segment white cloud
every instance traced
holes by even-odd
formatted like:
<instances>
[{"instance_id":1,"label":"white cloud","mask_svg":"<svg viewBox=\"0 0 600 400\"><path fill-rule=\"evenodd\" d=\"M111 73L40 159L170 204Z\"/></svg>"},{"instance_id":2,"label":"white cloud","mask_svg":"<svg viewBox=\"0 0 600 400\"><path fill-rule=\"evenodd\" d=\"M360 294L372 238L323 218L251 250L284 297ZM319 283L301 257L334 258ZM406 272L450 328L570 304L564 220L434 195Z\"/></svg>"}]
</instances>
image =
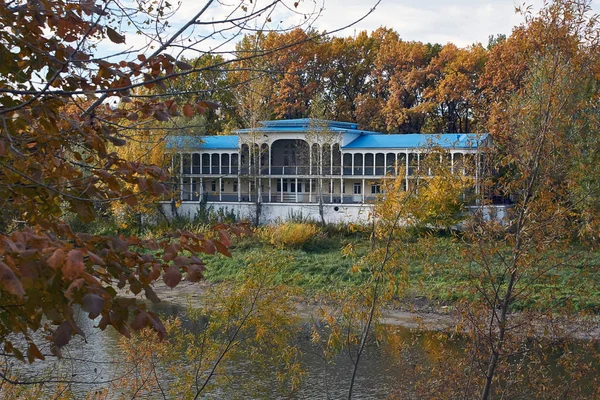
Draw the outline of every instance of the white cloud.
<instances>
[{"instance_id":1,"label":"white cloud","mask_svg":"<svg viewBox=\"0 0 600 400\"><path fill-rule=\"evenodd\" d=\"M513 27L523 22L523 17L515 13L515 3L511 0L382 0L373 12L358 23L336 34L340 36L350 36L362 30L372 31L382 26L394 29L405 40L438 43L444 44L450 42L462 47L478 42L487 45L489 35L503 34L510 35ZM322 10L321 16L311 24L317 30L331 32L363 18L376 4L378 0L301 0L297 9L292 6L298 0L285 0L272 13L260 15L249 28L259 28L265 25L275 29L296 26L304 21L303 14ZM199 38L211 36L195 46L198 50L207 51L223 46L218 50L232 51L240 28L227 24L216 27L210 25L196 26L184 34L185 44L193 43ZM181 0L181 4L177 12L169 18L170 27L167 33L172 34L203 8L205 2L196 0ZM204 22L218 21L228 16L239 16L245 13L239 6L240 0L223 0L213 4L202 17ZM129 48L139 49L148 45L146 38L131 32L126 35L127 41L126 45L116 45L107 41L100 45L101 54L109 54ZM272 0L244 0L248 10L257 10L272 2ZM544 0L529 0L535 13L543 4ZM231 28L220 34L213 34L216 28ZM201 53L187 52L187 56L196 56ZM594 4L593 9L598 12L600 8ZM170 52L176 56L176 49ZM271 23L265 22L269 16ZM228 39L229 43L222 45Z\"/></svg>"}]
</instances>

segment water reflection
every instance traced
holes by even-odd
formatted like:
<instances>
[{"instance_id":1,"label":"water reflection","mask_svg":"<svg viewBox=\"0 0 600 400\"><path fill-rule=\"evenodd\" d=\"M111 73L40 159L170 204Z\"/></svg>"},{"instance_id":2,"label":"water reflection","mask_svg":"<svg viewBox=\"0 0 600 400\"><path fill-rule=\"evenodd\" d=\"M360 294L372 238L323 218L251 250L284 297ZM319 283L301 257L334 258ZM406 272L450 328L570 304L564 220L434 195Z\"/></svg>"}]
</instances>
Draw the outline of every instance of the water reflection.
<instances>
[{"instance_id":1,"label":"water reflection","mask_svg":"<svg viewBox=\"0 0 600 400\"><path fill-rule=\"evenodd\" d=\"M415 381L419 378L417 370L420 366L434 365L449 357L458 359L463 356L465 342L459 338L450 339L447 335L434 332L414 332L398 327L388 326L394 333L395 343L378 346L374 343L367 347L360 364L354 392L356 399L385 399L396 391L402 390L402 398L414 398ZM17 374L28 379L65 379L71 381L69 387L76 398L94 397L94 392L110 386L112 382L127 374L132 366L123 361L119 343L120 336L112 328L102 332L93 326L99 321L90 321L85 313L77 312L76 321L85 333L85 338L76 336L63 351L64 358L60 360L50 359L44 362L37 362L32 366L18 366ZM226 370L233 379L228 384L205 394L203 398L219 399L224 398L265 399L291 398L306 399L333 399L346 398L353 366L352 360L348 353L341 354L329 362L324 361L319 352L310 341L310 329L305 325L300 331L297 343L302 354L301 363L306 373L298 391L292 394L283 394L275 379L253 386L261 388L250 393L246 392L254 381L270 374L257 374L251 370L247 359L232 359ZM192 331L199 328L186 319L186 309L178 304L163 302L151 307L164 318L178 316L185 328ZM549 364L556 363L559 355L548 352ZM557 368L553 374L559 379L563 371ZM43 349L44 354L49 354L49 349Z\"/></svg>"}]
</instances>

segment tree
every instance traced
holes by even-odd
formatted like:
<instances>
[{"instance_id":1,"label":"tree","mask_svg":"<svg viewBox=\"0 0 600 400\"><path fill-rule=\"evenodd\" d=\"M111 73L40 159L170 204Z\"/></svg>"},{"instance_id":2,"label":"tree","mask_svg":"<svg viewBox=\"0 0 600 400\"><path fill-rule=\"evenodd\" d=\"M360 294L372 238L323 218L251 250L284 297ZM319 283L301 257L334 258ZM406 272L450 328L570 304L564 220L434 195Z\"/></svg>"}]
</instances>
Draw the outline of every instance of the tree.
<instances>
[{"instance_id":1,"label":"tree","mask_svg":"<svg viewBox=\"0 0 600 400\"><path fill-rule=\"evenodd\" d=\"M58 355L74 333L82 334L73 319L74 306L79 305L93 318L101 317L98 327L105 329L109 324L123 334L148 325L164 336L165 329L155 314L118 295L118 289L126 289L136 294L143 291L150 300L159 301L150 284L161 277L169 287L177 286L184 272L189 281L200 281L204 267L198 253L228 253L229 234L226 226L215 226L215 239L178 230L167 237L146 240L121 235L101 236L73 231L63 218L65 211L72 211L85 223L97 218L97 205L123 202L134 207L143 193L157 197L166 193L164 173L158 166L124 158L112 149L127 144L127 133L149 120L164 122L183 113L186 117L216 109L218 104L206 99L178 105L174 93L149 95L134 91L138 87L166 89L165 81L174 77L195 74L232 64L234 60L213 58L212 63L191 65L172 51L188 51L214 35L233 33L233 37L253 23L266 27L268 14L283 4L279 0L262 8L255 5L233 6L228 18L215 20L209 16L214 1L209 0L187 21L169 33L168 20L172 11L168 3L141 5L133 11L125 2L57 1L5 1L0 8L0 57L2 61L0 69L0 196L4 212L0 240L0 292L2 296L0 331L5 354L30 361L43 358L31 332L42 331L53 344L52 352ZM99 51L108 39L115 46L126 44L127 25L146 36L151 41L147 47L109 54ZM191 27L212 25L213 31L197 40L191 38ZM119 98L124 107L110 107L106 104L110 95ZM11 334L22 335L23 341L13 341ZM112 61L121 55L122 61Z\"/></svg>"},{"instance_id":2,"label":"tree","mask_svg":"<svg viewBox=\"0 0 600 400\"><path fill-rule=\"evenodd\" d=\"M553 346L555 337L569 337L564 325L540 312L513 313L516 303L529 303L531 308L544 308L538 302L550 303L552 299L533 297L535 283L548 281L570 262L564 251L570 243L579 221L580 206L598 195L595 185L581 187L581 172L592 173L597 167L590 163L589 136L599 128L595 125L598 100L597 80L599 33L596 16L589 16L589 2L556 1L543 9L537 17L528 17L526 25L518 29L503 43L496 45L492 51L507 51L509 45L532 51L520 54L516 63L506 67L515 74L525 68L521 75L501 82L502 91L511 86L516 92L494 106L504 110L494 120L497 137L497 148L492 169L503 173L501 179L489 177L486 183L514 198L515 204L506 222L486 221L481 214L470 221L465 233L466 245L465 258L472 267L463 270L470 277L475 300L462 308L466 328L474 350L474 364L483 364L481 375L471 370L471 396L477 388L481 399L488 399L508 390L520 393L519 381L512 381L510 358L525 353L528 357L521 369L534 378L548 366L528 344L535 337L535 349ZM567 315L572 311L551 303L552 312ZM578 373L578 368L568 372ZM528 63L521 62L526 56Z\"/></svg>"},{"instance_id":3,"label":"tree","mask_svg":"<svg viewBox=\"0 0 600 400\"><path fill-rule=\"evenodd\" d=\"M319 215L323 226L326 224L325 218L324 205L325 201L324 194L324 177L332 174L327 170L332 167L333 154L332 154L334 145L340 143L340 135L334 132L329 129L329 123L326 119L328 112L325 100L322 96L317 96L312 100L309 111L310 119L305 137L308 144L308 150L311 154L307 157L310 161L309 171L311 176L317 176L316 183L317 199Z\"/></svg>"}]
</instances>

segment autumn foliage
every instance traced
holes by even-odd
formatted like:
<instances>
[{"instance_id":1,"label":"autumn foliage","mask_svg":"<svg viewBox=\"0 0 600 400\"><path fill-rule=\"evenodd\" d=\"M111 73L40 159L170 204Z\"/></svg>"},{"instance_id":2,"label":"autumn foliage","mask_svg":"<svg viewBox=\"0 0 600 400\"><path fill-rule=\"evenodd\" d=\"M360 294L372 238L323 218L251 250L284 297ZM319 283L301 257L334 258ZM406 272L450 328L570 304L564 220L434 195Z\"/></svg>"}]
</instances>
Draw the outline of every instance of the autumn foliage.
<instances>
[{"instance_id":1,"label":"autumn foliage","mask_svg":"<svg viewBox=\"0 0 600 400\"><path fill-rule=\"evenodd\" d=\"M139 100L130 98L135 87L164 86L163 80L174 73L192 69L190 65L164 53L165 45L151 55L139 54L135 60L111 61L94 56L95 43L105 40L118 44L126 42L117 25L122 16L118 7L108 2L58 0L54 1L4 1L0 9L0 197L2 211L0 234L0 333L5 353L30 362L44 358L31 334L39 330L52 344L52 352L57 355L73 334L83 334L73 319L74 307L79 306L93 319L99 318L98 326L103 329L110 325L125 335L147 326L164 335L165 329L155 314L137 305L135 300L119 297L119 290L143 294L152 301L159 301L150 284L162 278L169 287L175 287L183 278L195 282L202 278L204 265L198 254L227 253L229 227L215 227L215 240L178 230L167 237L148 240L120 235L100 236L73 231L63 217L68 210L85 223L96 219L98 208L117 202L135 207L141 195L155 197L166 193L165 174L158 166L125 157L113 149L127 144L128 123L151 120L165 121L182 113L187 116L213 109L218 105L209 101L177 103L159 98ZM116 108L104 105L107 96L117 96L124 106ZM26 340L13 341L15 334L22 335Z\"/></svg>"}]
</instances>

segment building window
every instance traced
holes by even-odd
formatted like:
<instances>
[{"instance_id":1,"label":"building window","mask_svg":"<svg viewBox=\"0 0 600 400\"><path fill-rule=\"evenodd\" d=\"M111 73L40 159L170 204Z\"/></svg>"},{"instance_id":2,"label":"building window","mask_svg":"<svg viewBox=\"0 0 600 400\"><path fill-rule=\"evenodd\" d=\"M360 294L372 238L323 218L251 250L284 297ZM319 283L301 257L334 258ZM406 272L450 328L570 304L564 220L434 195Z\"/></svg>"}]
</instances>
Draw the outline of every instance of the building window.
<instances>
[{"instance_id":1,"label":"building window","mask_svg":"<svg viewBox=\"0 0 600 400\"><path fill-rule=\"evenodd\" d=\"M233 184L233 191L235 194L238 190L238 185L236 181L234 181Z\"/></svg>"},{"instance_id":2,"label":"building window","mask_svg":"<svg viewBox=\"0 0 600 400\"><path fill-rule=\"evenodd\" d=\"M378 184L373 184L375 185L371 185L371 194L377 194L381 193L381 186Z\"/></svg>"},{"instance_id":3,"label":"building window","mask_svg":"<svg viewBox=\"0 0 600 400\"><path fill-rule=\"evenodd\" d=\"M362 187L361 183L354 183L354 194L356 195L360 195L362 192Z\"/></svg>"},{"instance_id":4,"label":"building window","mask_svg":"<svg viewBox=\"0 0 600 400\"><path fill-rule=\"evenodd\" d=\"M302 191L302 183L300 180L297 185L297 191L301 193Z\"/></svg>"},{"instance_id":5,"label":"building window","mask_svg":"<svg viewBox=\"0 0 600 400\"><path fill-rule=\"evenodd\" d=\"M216 182L217 181L213 180L211 182L211 190L212 192L216 192Z\"/></svg>"},{"instance_id":6,"label":"building window","mask_svg":"<svg viewBox=\"0 0 600 400\"><path fill-rule=\"evenodd\" d=\"M225 190L225 182L221 180L220 189L221 192L224 192Z\"/></svg>"}]
</instances>

